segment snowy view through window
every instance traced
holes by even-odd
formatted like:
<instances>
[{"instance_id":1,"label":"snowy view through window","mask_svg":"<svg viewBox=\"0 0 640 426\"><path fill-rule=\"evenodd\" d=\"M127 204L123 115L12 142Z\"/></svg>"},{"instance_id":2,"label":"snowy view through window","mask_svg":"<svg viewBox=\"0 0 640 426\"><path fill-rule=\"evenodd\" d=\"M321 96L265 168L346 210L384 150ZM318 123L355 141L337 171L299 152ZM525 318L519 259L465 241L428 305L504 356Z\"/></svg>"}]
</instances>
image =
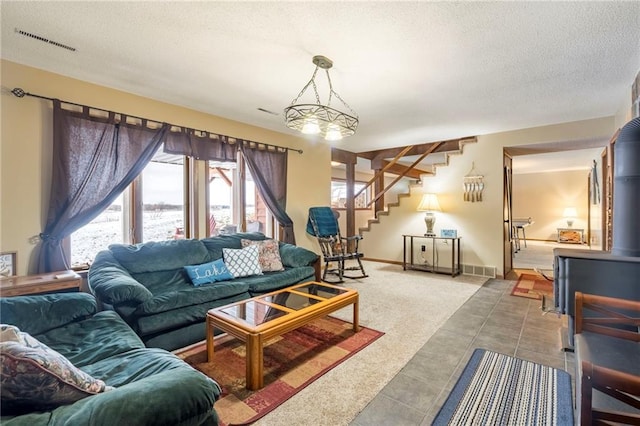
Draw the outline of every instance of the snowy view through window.
<instances>
[{"instance_id":1,"label":"snowy view through window","mask_svg":"<svg viewBox=\"0 0 640 426\"><path fill-rule=\"evenodd\" d=\"M145 169L142 176L143 184L143 241L159 241L177 238L183 238L184 234L180 235L180 230L184 231L183 180L183 169L182 165L151 162ZM72 234L71 239L71 262L73 266L90 264L97 253L112 244L126 242L122 207L124 198L120 196L112 205L87 225ZM221 179L217 178L212 180L209 187L210 211L215 216L216 230L232 222L232 189ZM253 185L247 185L247 199L255 196ZM254 205L247 205L247 216L253 214Z\"/></svg>"}]
</instances>

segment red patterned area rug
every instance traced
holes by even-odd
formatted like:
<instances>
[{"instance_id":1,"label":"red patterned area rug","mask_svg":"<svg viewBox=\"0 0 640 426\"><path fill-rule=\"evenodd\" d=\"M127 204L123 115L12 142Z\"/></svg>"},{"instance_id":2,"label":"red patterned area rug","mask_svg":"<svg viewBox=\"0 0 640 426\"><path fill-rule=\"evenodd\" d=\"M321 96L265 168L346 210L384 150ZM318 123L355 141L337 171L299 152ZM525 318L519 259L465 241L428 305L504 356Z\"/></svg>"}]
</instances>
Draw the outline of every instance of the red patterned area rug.
<instances>
[{"instance_id":1,"label":"red patterned area rug","mask_svg":"<svg viewBox=\"0 0 640 426\"><path fill-rule=\"evenodd\" d=\"M250 391L245 388L245 359L246 355L244 342L225 334L215 338L215 362L207 363L205 341L176 352L178 356L197 369L215 380L221 385L223 392L221 399L214 404L221 421L221 426L242 425L251 424L274 409L340 363L346 360L385 334L362 326L358 333L353 332L351 323L329 316L314 321L303 327L267 341L264 348L264 387L256 391Z\"/></svg>"},{"instance_id":2,"label":"red patterned area rug","mask_svg":"<svg viewBox=\"0 0 640 426\"><path fill-rule=\"evenodd\" d=\"M533 299L541 300L543 295L551 298L553 294L553 282L548 280L538 273L532 270L517 270L515 271L518 275L518 280L512 290L511 295Z\"/></svg>"}]
</instances>

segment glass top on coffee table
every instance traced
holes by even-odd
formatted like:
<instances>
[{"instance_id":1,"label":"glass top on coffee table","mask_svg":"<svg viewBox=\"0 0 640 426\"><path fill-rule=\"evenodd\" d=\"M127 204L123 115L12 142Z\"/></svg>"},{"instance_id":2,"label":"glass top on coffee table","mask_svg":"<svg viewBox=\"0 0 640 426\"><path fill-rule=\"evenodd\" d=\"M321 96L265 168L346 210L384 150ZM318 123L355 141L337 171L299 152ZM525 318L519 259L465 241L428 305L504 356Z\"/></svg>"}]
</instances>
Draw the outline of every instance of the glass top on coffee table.
<instances>
[{"instance_id":1,"label":"glass top on coffee table","mask_svg":"<svg viewBox=\"0 0 640 426\"><path fill-rule=\"evenodd\" d=\"M311 282L297 285L250 299L218 309L218 311L227 315L233 318L241 320L253 326L257 326L284 316L293 311L298 311L311 305L319 303L350 291L347 289L321 283Z\"/></svg>"}]
</instances>

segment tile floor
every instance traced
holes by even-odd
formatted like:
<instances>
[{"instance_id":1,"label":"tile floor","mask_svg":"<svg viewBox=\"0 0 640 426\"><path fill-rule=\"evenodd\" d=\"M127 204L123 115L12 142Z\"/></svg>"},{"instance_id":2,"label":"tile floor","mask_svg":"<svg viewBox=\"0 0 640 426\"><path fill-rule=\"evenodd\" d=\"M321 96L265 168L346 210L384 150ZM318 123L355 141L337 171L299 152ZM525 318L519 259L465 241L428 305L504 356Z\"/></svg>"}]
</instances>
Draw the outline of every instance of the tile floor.
<instances>
[{"instance_id":1,"label":"tile floor","mask_svg":"<svg viewBox=\"0 0 640 426\"><path fill-rule=\"evenodd\" d=\"M416 354L413 358L381 391L352 422L352 426L386 425L393 426L430 425L454 385L475 348L480 347L562 369L573 375L574 367L574 353L561 351L562 319L552 313L542 314L539 301L509 295L515 282L497 279L489 281L452 316Z\"/></svg>"}]
</instances>

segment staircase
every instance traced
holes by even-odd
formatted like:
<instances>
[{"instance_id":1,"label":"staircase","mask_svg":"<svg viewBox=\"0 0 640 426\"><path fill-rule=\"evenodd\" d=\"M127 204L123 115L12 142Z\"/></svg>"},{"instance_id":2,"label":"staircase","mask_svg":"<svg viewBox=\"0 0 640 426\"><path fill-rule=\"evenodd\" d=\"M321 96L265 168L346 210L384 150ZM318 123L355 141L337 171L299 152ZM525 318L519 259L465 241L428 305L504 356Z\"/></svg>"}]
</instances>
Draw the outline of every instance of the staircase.
<instances>
[{"instance_id":1,"label":"staircase","mask_svg":"<svg viewBox=\"0 0 640 426\"><path fill-rule=\"evenodd\" d=\"M359 234L361 235L365 232L372 232L372 225L380 223L380 216L389 216L394 207L399 207L403 199L410 198L414 189L422 191L422 185L421 181L414 181L409 184L409 192L396 195L398 200L392 203L387 203L384 210L375 212L375 217L367 220L367 226L358 228ZM426 172L421 177L427 176L426 177L435 175L438 168L449 166L450 156L455 155L462 155L464 150L464 146L470 143L476 143L477 141L476 137L460 139L457 142L458 149L442 152L443 156L443 161L428 164L427 170L423 165L419 166ZM430 156L438 155L438 153L434 154L430 154Z\"/></svg>"}]
</instances>

